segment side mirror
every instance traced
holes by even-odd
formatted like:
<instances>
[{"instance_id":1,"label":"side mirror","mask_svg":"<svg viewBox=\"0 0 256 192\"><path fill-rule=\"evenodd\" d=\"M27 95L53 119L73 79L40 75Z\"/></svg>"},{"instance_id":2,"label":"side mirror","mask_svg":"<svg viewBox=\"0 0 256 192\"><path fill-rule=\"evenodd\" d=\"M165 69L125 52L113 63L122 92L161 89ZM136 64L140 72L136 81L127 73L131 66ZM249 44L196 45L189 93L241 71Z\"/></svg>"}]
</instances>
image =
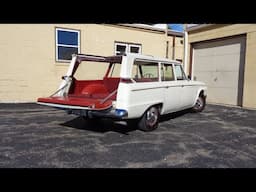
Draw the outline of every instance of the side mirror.
<instances>
[{"instance_id":1,"label":"side mirror","mask_svg":"<svg viewBox=\"0 0 256 192\"><path fill-rule=\"evenodd\" d=\"M191 76L189 75L187 76L189 80L191 80Z\"/></svg>"}]
</instances>

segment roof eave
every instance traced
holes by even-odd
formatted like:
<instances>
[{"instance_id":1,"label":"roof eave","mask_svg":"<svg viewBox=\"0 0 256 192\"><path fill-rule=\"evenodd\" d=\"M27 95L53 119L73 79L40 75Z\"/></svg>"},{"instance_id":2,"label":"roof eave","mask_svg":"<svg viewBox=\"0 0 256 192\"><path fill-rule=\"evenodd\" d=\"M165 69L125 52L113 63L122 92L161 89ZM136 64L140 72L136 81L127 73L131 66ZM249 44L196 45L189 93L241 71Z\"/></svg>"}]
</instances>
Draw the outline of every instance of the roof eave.
<instances>
[{"instance_id":1,"label":"roof eave","mask_svg":"<svg viewBox=\"0 0 256 192\"><path fill-rule=\"evenodd\" d=\"M158 28L151 26L142 26L138 24L116 24L118 25L128 27L142 29L161 32L164 33L166 33L166 31L167 30ZM168 30L168 35L182 36L181 37L184 35L183 32L174 31L169 29Z\"/></svg>"},{"instance_id":2,"label":"roof eave","mask_svg":"<svg viewBox=\"0 0 256 192\"><path fill-rule=\"evenodd\" d=\"M203 29L214 25L216 24L201 24L199 25L193 26L186 29L187 32L195 31L201 29Z\"/></svg>"},{"instance_id":3,"label":"roof eave","mask_svg":"<svg viewBox=\"0 0 256 192\"><path fill-rule=\"evenodd\" d=\"M185 35L183 34L185 33L176 31L170 30L168 30L168 35L171 35L183 37Z\"/></svg>"}]
</instances>

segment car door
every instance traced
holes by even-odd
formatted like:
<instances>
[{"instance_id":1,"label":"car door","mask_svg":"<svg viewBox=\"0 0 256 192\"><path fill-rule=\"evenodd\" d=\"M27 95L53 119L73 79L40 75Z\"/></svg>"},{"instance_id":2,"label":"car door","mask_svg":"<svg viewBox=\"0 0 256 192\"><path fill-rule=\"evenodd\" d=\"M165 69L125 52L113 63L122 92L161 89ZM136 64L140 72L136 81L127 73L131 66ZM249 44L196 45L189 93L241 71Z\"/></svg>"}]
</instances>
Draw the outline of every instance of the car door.
<instances>
[{"instance_id":1,"label":"car door","mask_svg":"<svg viewBox=\"0 0 256 192\"><path fill-rule=\"evenodd\" d=\"M161 75L161 83L163 88L163 92L164 100L163 109L164 113L168 113L176 111L178 111L181 106L181 94L182 88L177 82L175 79L174 68L173 64L167 63L162 63L160 64L161 70L160 69Z\"/></svg>"},{"instance_id":2,"label":"car door","mask_svg":"<svg viewBox=\"0 0 256 192\"><path fill-rule=\"evenodd\" d=\"M176 64L174 65L176 77L178 83L181 87L180 104L181 109L183 109L188 108L193 106L197 92L196 86L194 86L191 82L186 76L181 65L180 64Z\"/></svg>"}]
</instances>

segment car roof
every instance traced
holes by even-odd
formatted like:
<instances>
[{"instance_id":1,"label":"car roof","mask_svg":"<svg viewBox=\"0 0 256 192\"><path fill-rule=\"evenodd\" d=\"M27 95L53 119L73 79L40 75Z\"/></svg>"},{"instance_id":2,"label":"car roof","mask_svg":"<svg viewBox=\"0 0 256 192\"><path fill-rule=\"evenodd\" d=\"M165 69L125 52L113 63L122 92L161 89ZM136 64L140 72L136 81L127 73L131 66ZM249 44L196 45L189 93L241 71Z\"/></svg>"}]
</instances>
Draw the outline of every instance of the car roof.
<instances>
[{"instance_id":1,"label":"car roof","mask_svg":"<svg viewBox=\"0 0 256 192\"><path fill-rule=\"evenodd\" d=\"M109 62L114 62L121 63L122 59L122 57L127 57L131 59L137 59L148 60L158 62L166 62L170 63L181 64L181 62L174 60L172 60L165 58L158 57L150 55L146 55L135 53L127 53L122 55L104 56L93 55L83 54L79 54L75 55L78 56L80 60L94 61Z\"/></svg>"},{"instance_id":2,"label":"car roof","mask_svg":"<svg viewBox=\"0 0 256 192\"><path fill-rule=\"evenodd\" d=\"M171 60L166 58L159 57L151 55L146 55L134 53L128 53L123 56L132 57L135 59L149 60L159 62L166 62L170 63L181 64L181 62L175 60Z\"/></svg>"}]
</instances>

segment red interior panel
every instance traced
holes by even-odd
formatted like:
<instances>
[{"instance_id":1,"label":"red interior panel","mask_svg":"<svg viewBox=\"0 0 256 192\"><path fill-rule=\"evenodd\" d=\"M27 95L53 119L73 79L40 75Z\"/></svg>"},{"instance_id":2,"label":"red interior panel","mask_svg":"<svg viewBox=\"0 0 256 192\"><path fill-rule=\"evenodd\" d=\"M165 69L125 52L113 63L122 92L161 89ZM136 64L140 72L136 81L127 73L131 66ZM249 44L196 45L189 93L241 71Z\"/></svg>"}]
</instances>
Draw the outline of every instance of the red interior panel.
<instances>
[{"instance_id":1,"label":"red interior panel","mask_svg":"<svg viewBox=\"0 0 256 192\"><path fill-rule=\"evenodd\" d=\"M110 93L117 89L120 81L120 78L106 78L106 76L103 80L103 82L105 86L108 90Z\"/></svg>"},{"instance_id":2,"label":"red interior panel","mask_svg":"<svg viewBox=\"0 0 256 192\"><path fill-rule=\"evenodd\" d=\"M108 90L106 88L103 84L90 84L86 86L82 89L81 94L84 95L91 97L92 96L95 94L108 94Z\"/></svg>"},{"instance_id":3,"label":"red interior panel","mask_svg":"<svg viewBox=\"0 0 256 192\"><path fill-rule=\"evenodd\" d=\"M38 101L39 102L68 105L76 106L89 107L96 110L100 110L108 108L112 105L112 101L116 99L116 94L115 94L109 98L103 103L101 102L106 98L114 91L118 88L118 83L119 85L120 78L104 78L104 80L93 80L79 81L73 78L73 82L71 86L70 91L67 97L55 97L39 98Z\"/></svg>"},{"instance_id":4,"label":"red interior panel","mask_svg":"<svg viewBox=\"0 0 256 192\"><path fill-rule=\"evenodd\" d=\"M68 93L73 94L81 94L83 89L87 86L93 84L101 84L101 85L103 84L103 80L79 80L73 79L72 85L70 89L70 92Z\"/></svg>"}]
</instances>

